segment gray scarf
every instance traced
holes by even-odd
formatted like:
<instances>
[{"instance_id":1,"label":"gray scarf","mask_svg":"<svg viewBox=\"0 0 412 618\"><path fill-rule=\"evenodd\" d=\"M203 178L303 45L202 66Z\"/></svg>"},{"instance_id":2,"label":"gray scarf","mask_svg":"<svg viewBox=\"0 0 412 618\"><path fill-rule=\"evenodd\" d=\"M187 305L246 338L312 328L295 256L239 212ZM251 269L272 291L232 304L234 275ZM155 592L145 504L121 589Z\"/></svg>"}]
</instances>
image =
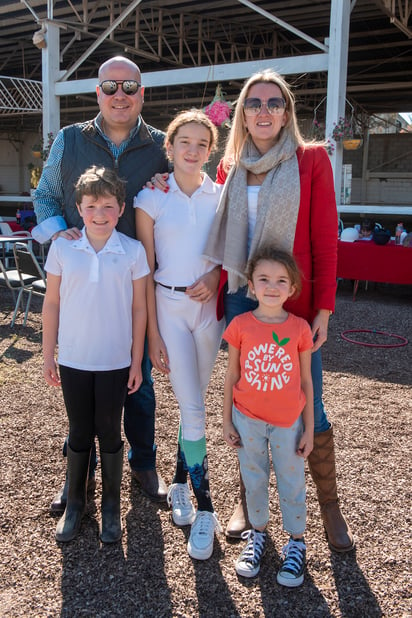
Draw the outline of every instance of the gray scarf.
<instances>
[{"instance_id":1,"label":"gray scarf","mask_svg":"<svg viewBox=\"0 0 412 618\"><path fill-rule=\"evenodd\" d=\"M260 154L249 137L243 149L238 167L234 165L228 174L204 253L206 257L216 263L221 264L228 273L228 292L236 292L239 287L246 284L245 271L248 259L254 255L260 247L271 244L292 252L300 200L300 180L295 141L287 132L283 131L277 143L264 156ZM258 194L257 219L249 255L247 254L248 222L247 171L257 174L267 173Z\"/></svg>"}]
</instances>

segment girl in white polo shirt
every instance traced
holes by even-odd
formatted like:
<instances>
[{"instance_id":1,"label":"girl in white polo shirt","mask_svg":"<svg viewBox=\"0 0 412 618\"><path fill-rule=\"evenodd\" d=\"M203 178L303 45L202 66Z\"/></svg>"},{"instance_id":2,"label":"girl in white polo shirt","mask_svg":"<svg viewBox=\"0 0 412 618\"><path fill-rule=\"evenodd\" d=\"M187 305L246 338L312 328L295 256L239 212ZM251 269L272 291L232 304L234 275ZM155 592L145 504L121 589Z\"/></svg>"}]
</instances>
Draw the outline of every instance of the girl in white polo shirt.
<instances>
[{"instance_id":1,"label":"girl in white polo shirt","mask_svg":"<svg viewBox=\"0 0 412 618\"><path fill-rule=\"evenodd\" d=\"M149 271L144 249L141 243L116 231L115 227L124 210L125 185L112 170L94 166L83 172L76 185L76 203L84 224L81 238L75 241L59 238L52 243L45 266L47 273L47 287L43 310L43 334L44 376L49 385L62 387L69 423L68 458L68 475L69 485L66 509L56 528L56 540L63 542L71 541L78 532L86 502L86 492L90 453L96 434L99 440L102 476L102 520L100 537L103 542L112 543L120 539L122 533L120 519L120 490L123 462L123 443L121 439L121 415L126 394L136 392L142 381L141 367L146 326L146 277ZM59 370L54 357L57 341Z\"/></svg>"},{"instance_id":2,"label":"girl in white polo shirt","mask_svg":"<svg viewBox=\"0 0 412 618\"><path fill-rule=\"evenodd\" d=\"M219 200L220 188L202 170L217 142L217 130L205 114L197 109L179 113L167 128L165 146L169 159L173 161L174 173L170 175L168 191L144 189L135 197L137 236L145 247L152 276L148 278L148 336L150 357L155 368L168 374L180 408L180 422L175 475L167 497L177 526L192 524L188 545L189 556L198 559L207 559L212 555L215 529L220 529L213 507L210 494L205 434L205 395L219 347L223 325L216 317L216 304L220 267L206 259L202 255ZM197 512L191 502L187 479L188 473L197 502Z\"/></svg>"}]
</instances>

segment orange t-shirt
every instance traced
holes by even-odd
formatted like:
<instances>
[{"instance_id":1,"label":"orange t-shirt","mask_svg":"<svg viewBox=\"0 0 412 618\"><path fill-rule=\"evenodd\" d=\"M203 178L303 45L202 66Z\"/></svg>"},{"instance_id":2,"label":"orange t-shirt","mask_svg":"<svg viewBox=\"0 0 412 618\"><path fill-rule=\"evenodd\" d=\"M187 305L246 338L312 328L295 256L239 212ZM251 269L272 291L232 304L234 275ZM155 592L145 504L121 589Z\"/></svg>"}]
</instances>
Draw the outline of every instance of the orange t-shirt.
<instances>
[{"instance_id":1,"label":"orange t-shirt","mask_svg":"<svg viewBox=\"0 0 412 618\"><path fill-rule=\"evenodd\" d=\"M265 323L260 321L249 311L234 318L224 332L223 337L228 343L240 351L240 378L233 390L233 402L238 410L248 416L279 427L290 427L300 415L305 405L306 400L301 386L299 354L312 348L313 344L311 330L306 320L289 313L287 319L282 323Z\"/></svg>"}]
</instances>

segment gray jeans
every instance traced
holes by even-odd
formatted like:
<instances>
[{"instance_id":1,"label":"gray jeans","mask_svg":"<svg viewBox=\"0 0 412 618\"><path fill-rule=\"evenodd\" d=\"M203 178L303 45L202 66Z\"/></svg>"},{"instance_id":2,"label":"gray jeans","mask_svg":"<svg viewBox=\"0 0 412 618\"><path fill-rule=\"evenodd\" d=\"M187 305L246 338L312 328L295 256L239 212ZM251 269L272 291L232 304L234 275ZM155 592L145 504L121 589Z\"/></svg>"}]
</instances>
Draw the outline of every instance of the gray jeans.
<instances>
[{"instance_id":1,"label":"gray jeans","mask_svg":"<svg viewBox=\"0 0 412 618\"><path fill-rule=\"evenodd\" d=\"M241 438L242 446L237 450L240 464L241 473L246 489L246 496L249 520L253 527L262 528L269 522L269 477L270 473L269 446L271 451L273 465L276 477L284 530L292 535L299 536L305 531L306 523L306 492L304 468L304 459L295 453L303 430L302 416L298 418L292 426L287 428L274 426L259 420L253 419L241 413L233 405L232 416L232 421Z\"/></svg>"}]
</instances>

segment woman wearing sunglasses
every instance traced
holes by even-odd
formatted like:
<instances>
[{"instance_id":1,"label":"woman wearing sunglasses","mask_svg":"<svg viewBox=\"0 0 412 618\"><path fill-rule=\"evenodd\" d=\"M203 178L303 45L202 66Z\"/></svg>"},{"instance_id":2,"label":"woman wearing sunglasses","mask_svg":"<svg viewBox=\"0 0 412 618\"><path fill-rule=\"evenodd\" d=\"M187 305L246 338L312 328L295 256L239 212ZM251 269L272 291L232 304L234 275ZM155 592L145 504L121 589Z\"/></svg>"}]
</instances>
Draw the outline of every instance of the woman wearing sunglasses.
<instances>
[{"instance_id":1,"label":"woman wearing sunglasses","mask_svg":"<svg viewBox=\"0 0 412 618\"><path fill-rule=\"evenodd\" d=\"M244 274L248 259L266 244L277 244L283 249L292 251L302 274L303 288L298 299L285 302L286 310L307 320L311 325L314 342L312 358L312 376L314 391L314 448L308 459L311 474L316 486L322 517L330 548L338 552L346 552L354 547L353 536L339 508L337 491L333 429L326 415L322 399L322 372L321 345L327 341L328 322L335 305L338 224L332 170L324 145L305 142L298 128L293 93L283 77L268 69L249 78L240 92L224 156L217 169L217 182L225 185L204 256L223 266L218 305L218 318L224 312L227 325L236 315L256 309L257 302L247 296L247 282ZM239 538L249 527L244 485L240 478L241 499L227 526L226 536ZM167 174L157 174L151 182L165 191Z\"/></svg>"},{"instance_id":2,"label":"woman wearing sunglasses","mask_svg":"<svg viewBox=\"0 0 412 618\"><path fill-rule=\"evenodd\" d=\"M251 76L242 89L237 104L224 156L218 167L217 182L225 184L205 255L223 266L228 275L228 281L221 281L221 297L227 324L237 315L256 308L258 302L247 295L247 283L244 274L248 259L266 244L275 244L286 250L292 251L302 273L303 289L298 299L285 303L286 310L306 319L311 325L314 342L312 358L312 376L314 387L315 424L314 447L308 459L312 477L316 485L323 521L331 549L340 552L349 551L354 545L352 534L339 508L336 481L333 429L327 418L322 401L322 373L321 346L327 340L328 322L335 305L337 248L337 215L332 171L326 150L321 144L305 143L298 128L293 93L283 78L271 69ZM239 537L250 526L247 515L244 485L241 479L241 499L227 527L226 536Z\"/></svg>"}]
</instances>

